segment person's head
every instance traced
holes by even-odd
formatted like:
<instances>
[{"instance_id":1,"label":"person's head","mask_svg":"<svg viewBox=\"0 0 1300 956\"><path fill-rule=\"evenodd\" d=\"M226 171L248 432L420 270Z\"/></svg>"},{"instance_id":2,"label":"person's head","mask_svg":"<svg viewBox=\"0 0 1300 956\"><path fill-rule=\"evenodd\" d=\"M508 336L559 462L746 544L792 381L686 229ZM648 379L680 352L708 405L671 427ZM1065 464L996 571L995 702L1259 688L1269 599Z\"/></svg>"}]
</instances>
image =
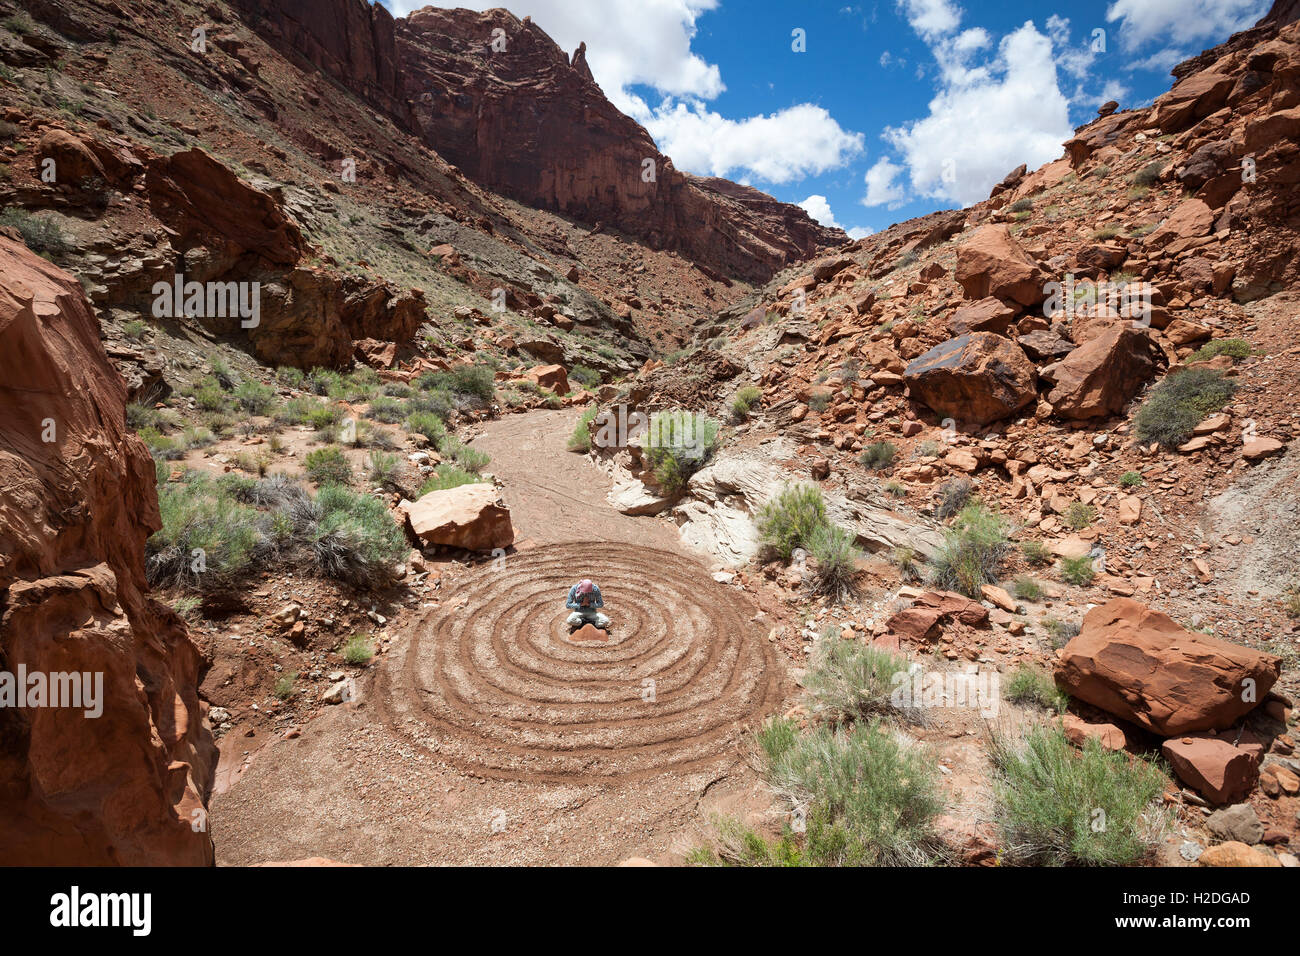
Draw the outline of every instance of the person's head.
<instances>
[{"instance_id":1,"label":"person's head","mask_svg":"<svg viewBox=\"0 0 1300 956\"><path fill-rule=\"evenodd\" d=\"M594 584L592 580L588 579L583 579L578 583L577 593L580 595L589 595L593 593L594 589Z\"/></svg>"}]
</instances>

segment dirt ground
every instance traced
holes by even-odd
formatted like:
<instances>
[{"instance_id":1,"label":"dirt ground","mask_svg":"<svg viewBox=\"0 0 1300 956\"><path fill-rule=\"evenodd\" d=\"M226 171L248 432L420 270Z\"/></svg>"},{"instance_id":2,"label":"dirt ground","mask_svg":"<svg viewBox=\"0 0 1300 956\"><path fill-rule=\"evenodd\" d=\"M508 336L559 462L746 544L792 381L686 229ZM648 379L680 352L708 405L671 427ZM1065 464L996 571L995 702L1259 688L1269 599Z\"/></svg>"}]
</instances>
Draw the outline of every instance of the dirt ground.
<instances>
[{"instance_id":1,"label":"dirt ground","mask_svg":"<svg viewBox=\"0 0 1300 956\"><path fill-rule=\"evenodd\" d=\"M701 842L700 827L715 811L754 818L772 805L738 748L744 728L781 709L791 689L766 621L740 590L713 582L708 569L681 550L671 523L621 516L605 503L609 480L581 456L563 450L578 414L571 410L514 415L488 425L473 445L492 454L491 471L503 479L517 534L517 549L445 583L359 684L360 702L330 708L291 739L277 739L255 753L242 774L225 773L211 807L219 863L231 865L319 856L359 864L608 864L634 855L672 863ZM600 583L615 625L608 645L574 645L565 638L563 598L571 581L590 575ZM222 740L225 767L244 761L239 736Z\"/></svg>"}]
</instances>

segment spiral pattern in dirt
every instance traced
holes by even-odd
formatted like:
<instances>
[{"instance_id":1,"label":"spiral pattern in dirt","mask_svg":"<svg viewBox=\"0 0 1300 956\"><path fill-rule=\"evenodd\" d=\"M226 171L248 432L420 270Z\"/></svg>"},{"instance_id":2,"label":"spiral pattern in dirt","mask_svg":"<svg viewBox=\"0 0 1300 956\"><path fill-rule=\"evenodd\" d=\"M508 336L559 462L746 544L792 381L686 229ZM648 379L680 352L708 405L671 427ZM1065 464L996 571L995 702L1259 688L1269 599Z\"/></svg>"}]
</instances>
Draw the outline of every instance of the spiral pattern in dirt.
<instances>
[{"instance_id":1,"label":"spiral pattern in dirt","mask_svg":"<svg viewBox=\"0 0 1300 956\"><path fill-rule=\"evenodd\" d=\"M382 666L373 698L390 727L410 735L446 764L486 777L564 783L625 781L666 771L696 769L732 752L737 735L780 705L781 681L776 653L740 591L715 583L700 565L671 552L607 543L548 546L510 556L474 573L449 592ZM584 576L597 580L613 623L609 643L575 644L569 640L564 601L569 586Z\"/></svg>"}]
</instances>

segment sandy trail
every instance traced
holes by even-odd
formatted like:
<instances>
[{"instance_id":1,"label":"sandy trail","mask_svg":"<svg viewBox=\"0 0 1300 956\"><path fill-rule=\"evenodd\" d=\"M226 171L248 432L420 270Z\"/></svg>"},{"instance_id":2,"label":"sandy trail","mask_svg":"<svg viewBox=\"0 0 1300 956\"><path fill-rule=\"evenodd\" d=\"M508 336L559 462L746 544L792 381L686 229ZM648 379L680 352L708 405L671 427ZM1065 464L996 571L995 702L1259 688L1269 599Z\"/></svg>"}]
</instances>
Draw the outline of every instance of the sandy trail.
<instances>
[{"instance_id":1,"label":"sandy trail","mask_svg":"<svg viewBox=\"0 0 1300 956\"><path fill-rule=\"evenodd\" d=\"M563 450L578 413L568 410L530 413L489 424L474 446L493 454L492 471L503 478L521 549L444 585L437 607L404 625L393 650L371 668L360 705L331 708L302 728L302 737L268 745L233 787L213 799L212 817L219 864L239 864L317 856L364 864L603 864L636 855L672 861L697 841L695 829L710 808L740 809L765 803L754 776L738 753L742 730L779 708L784 695L781 663L744 594L712 582L707 569L681 549L670 524L620 515L605 503L610 481L582 457ZM565 639L563 596L569 584L584 574L598 579L616 623L610 644L577 646ZM238 750L240 741L227 739L222 749Z\"/></svg>"}]
</instances>

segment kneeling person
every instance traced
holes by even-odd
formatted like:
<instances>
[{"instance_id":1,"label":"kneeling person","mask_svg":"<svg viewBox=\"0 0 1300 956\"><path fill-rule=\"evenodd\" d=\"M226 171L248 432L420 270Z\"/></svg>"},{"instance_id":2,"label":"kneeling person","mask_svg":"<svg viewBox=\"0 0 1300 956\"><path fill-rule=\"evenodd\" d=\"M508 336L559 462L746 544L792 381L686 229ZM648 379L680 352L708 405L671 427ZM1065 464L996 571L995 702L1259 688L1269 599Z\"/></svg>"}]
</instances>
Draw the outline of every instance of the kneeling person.
<instances>
[{"instance_id":1,"label":"kneeling person","mask_svg":"<svg viewBox=\"0 0 1300 956\"><path fill-rule=\"evenodd\" d=\"M587 624L603 630L608 628L611 622L609 617L598 611L603 605L603 598L599 588L589 579L584 579L570 588L565 607L573 611L566 621L570 628L575 630Z\"/></svg>"}]
</instances>

